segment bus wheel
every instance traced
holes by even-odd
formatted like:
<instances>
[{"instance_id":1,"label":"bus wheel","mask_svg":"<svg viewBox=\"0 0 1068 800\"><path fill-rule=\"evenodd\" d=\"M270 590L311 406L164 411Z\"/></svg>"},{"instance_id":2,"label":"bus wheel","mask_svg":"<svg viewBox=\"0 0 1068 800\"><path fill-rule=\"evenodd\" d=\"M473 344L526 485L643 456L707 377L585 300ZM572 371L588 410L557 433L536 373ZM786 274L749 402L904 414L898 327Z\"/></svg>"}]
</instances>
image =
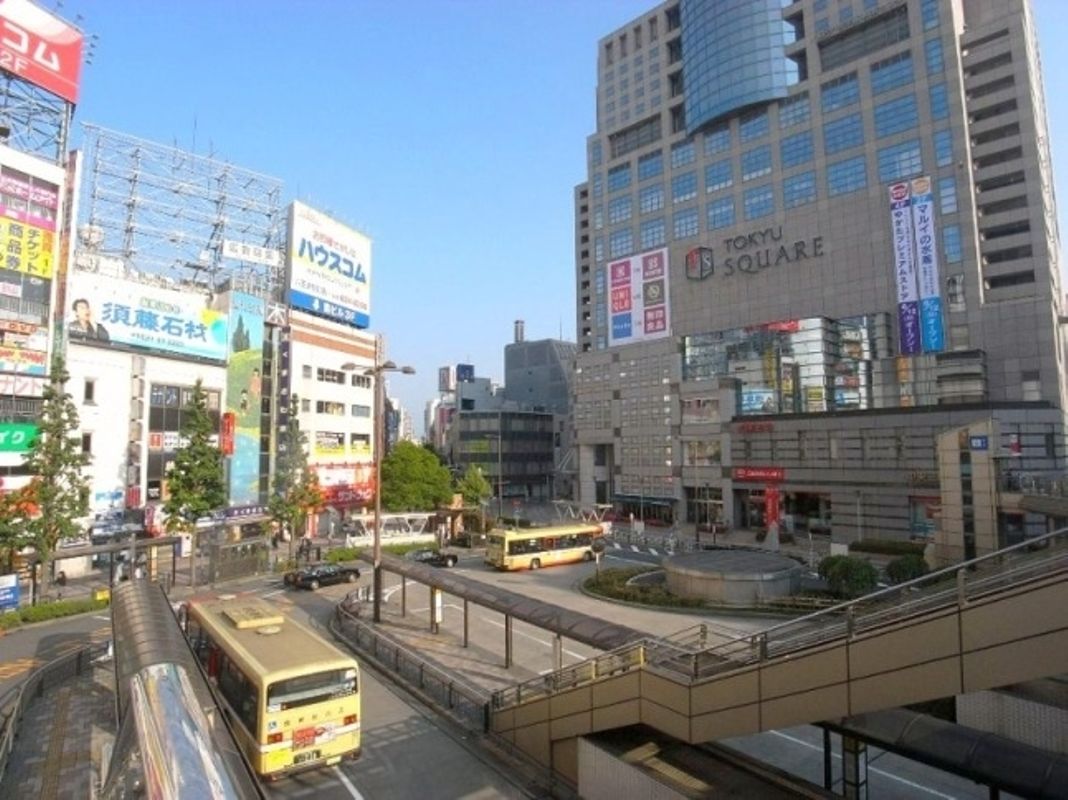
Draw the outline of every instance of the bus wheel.
<instances>
[{"instance_id":1,"label":"bus wheel","mask_svg":"<svg viewBox=\"0 0 1068 800\"><path fill-rule=\"evenodd\" d=\"M530 563L530 569L535 570L540 569L541 565L540 559L534 558Z\"/></svg>"},{"instance_id":2,"label":"bus wheel","mask_svg":"<svg viewBox=\"0 0 1068 800\"><path fill-rule=\"evenodd\" d=\"M593 560L593 553L588 550L583 553L583 560L588 562Z\"/></svg>"}]
</instances>

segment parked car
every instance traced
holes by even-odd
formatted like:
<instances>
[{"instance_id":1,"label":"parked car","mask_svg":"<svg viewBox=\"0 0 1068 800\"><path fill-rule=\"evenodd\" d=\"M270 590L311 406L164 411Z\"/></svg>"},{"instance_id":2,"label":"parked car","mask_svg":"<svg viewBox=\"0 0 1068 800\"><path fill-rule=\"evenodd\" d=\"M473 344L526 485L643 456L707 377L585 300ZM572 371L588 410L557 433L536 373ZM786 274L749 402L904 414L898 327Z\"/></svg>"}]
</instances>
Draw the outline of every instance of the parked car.
<instances>
[{"instance_id":1,"label":"parked car","mask_svg":"<svg viewBox=\"0 0 1068 800\"><path fill-rule=\"evenodd\" d=\"M457 555L450 553L446 553L431 549L418 549L409 551L405 554L405 558L412 561L438 567L453 567L457 562Z\"/></svg>"},{"instance_id":2,"label":"parked car","mask_svg":"<svg viewBox=\"0 0 1068 800\"><path fill-rule=\"evenodd\" d=\"M334 564L319 564L284 574L284 583L295 588L306 588L314 591L323 586L346 582L350 583L355 582L361 575L357 568Z\"/></svg>"}]
</instances>

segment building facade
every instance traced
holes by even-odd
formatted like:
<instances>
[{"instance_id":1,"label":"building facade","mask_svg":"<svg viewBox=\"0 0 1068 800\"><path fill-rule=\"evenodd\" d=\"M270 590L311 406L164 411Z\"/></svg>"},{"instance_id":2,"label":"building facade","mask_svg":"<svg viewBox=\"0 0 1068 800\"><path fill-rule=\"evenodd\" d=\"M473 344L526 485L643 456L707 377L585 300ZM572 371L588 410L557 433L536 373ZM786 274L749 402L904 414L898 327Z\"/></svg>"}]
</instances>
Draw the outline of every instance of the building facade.
<instances>
[{"instance_id":1,"label":"building facade","mask_svg":"<svg viewBox=\"0 0 1068 800\"><path fill-rule=\"evenodd\" d=\"M664 519L758 527L785 518L847 539L922 536L936 528L942 500L937 436L949 429L997 430L990 449L1006 468L1058 471L1064 463L1065 371L1059 246L1039 57L1033 18L1027 0L839 0L759 1L684 0L662 4L599 41L596 130L587 140L588 177L575 191L577 334L575 423L581 502L607 502ZM1037 517L1013 521L1013 528L1035 533L1045 522Z\"/></svg>"}]
</instances>

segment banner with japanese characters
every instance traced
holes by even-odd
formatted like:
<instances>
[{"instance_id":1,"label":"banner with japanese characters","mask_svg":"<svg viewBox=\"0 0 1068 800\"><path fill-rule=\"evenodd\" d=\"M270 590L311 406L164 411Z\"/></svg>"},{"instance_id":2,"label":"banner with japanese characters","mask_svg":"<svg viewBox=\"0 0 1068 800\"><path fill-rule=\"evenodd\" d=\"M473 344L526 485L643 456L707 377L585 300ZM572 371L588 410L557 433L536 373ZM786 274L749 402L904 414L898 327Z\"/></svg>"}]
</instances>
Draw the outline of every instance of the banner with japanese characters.
<instances>
[{"instance_id":1,"label":"banner with japanese characters","mask_svg":"<svg viewBox=\"0 0 1068 800\"><path fill-rule=\"evenodd\" d=\"M668 294L668 250L664 248L639 254L610 262L608 267L610 288L610 319L609 346L662 338L670 335L670 310Z\"/></svg>"},{"instance_id":2,"label":"banner with japanese characters","mask_svg":"<svg viewBox=\"0 0 1068 800\"><path fill-rule=\"evenodd\" d=\"M894 272L898 304L899 352L904 355L918 354L921 350L921 331L917 280L913 249L913 238L910 189L908 181L890 185L889 192L894 260Z\"/></svg>"},{"instance_id":3,"label":"banner with japanese characters","mask_svg":"<svg viewBox=\"0 0 1068 800\"><path fill-rule=\"evenodd\" d=\"M934 201L931 177L924 176L911 181L911 201L916 252L923 351L927 353L936 353L945 350L942 305L934 217Z\"/></svg>"},{"instance_id":4,"label":"banner with japanese characters","mask_svg":"<svg viewBox=\"0 0 1068 800\"><path fill-rule=\"evenodd\" d=\"M208 295L193 289L180 290L76 271L70 274L67 293L66 328L69 342L96 346L144 349L172 355L226 361L228 346L228 315L208 307Z\"/></svg>"}]
</instances>

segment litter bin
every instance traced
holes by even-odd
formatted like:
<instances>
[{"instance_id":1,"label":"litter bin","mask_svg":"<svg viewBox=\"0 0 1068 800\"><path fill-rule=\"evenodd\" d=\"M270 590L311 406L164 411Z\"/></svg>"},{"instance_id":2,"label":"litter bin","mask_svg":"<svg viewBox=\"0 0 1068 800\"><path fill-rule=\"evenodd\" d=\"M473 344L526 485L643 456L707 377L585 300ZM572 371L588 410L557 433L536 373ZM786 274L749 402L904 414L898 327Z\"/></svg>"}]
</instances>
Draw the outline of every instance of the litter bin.
<instances>
[{"instance_id":1,"label":"litter bin","mask_svg":"<svg viewBox=\"0 0 1068 800\"><path fill-rule=\"evenodd\" d=\"M106 587L95 587L92 592L92 597L93 601L98 602L102 601L106 602L110 600L110 588Z\"/></svg>"}]
</instances>

